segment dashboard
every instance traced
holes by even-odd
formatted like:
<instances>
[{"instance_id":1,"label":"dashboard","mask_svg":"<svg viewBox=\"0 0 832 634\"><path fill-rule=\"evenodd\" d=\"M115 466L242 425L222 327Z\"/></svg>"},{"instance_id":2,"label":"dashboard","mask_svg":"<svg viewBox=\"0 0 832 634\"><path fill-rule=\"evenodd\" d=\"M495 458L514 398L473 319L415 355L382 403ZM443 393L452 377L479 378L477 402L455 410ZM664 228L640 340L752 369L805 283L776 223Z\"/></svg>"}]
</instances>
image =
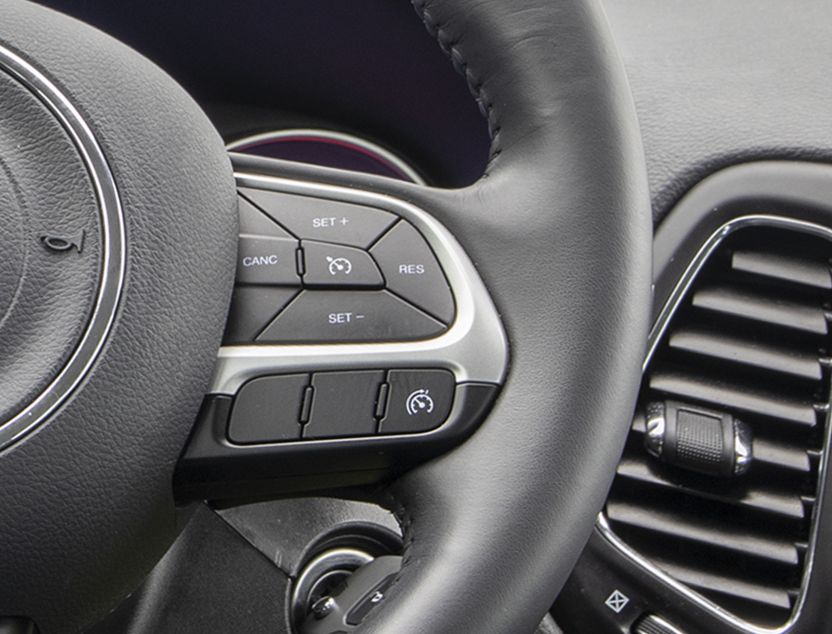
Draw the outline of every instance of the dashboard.
<instances>
[{"instance_id":1,"label":"dashboard","mask_svg":"<svg viewBox=\"0 0 832 634\"><path fill-rule=\"evenodd\" d=\"M340 473L339 448L351 441L370 471L411 464L468 436L495 399L510 367L508 340L487 334L500 331L500 311L477 278L477 258L469 261L448 231L414 206L340 188L304 186L259 175L257 156L351 170L439 188L465 190L487 169L491 138L478 104L407 2L220 1L119 4L108 0L44 0L40 3L98 27L150 58L182 85L207 113L234 157L241 199L241 251L230 319L212 389L176 475L184 530L141 587L92 631L275 631L279 625L297 628L351 575L372 561L401 557L405 537L393 514L365 501L310 497L269 501L246 479L251 470L276 476L285 470ZM653 280L652 322L638 405L615 481L584 552L539 631L659 633L832 632L826 601L832 569L832 519L828 485L829 415L832 204L832 84L829 80L832 10L825 0L789 4L772 0L605 0L603 5L628 75L645 153L653 220ZM352 350L353 367L314 348L322 342L360 343L397 342L384 356ZM291 400L304 425L274 431L263 417L262 399ZM312 394L319 389L339 397L320 406L355 422L347 432L328 430L326 417L309 420ZM315 196L319 224L305 228L288 215L285 196ZM296 355L275 360L246 351L255 343L296 344ZM424 428L378 408L379 393L408 414L424 412ZM312 325L302 302L325 301L329 323ZM409 285L407 266L434 279L429 297ZM374 310L344 307L358 290L378 297ZM275 273L268 256L279 242L291 265ZM231 454L215 430L244 448ZM274 306L293 306L274 321ZM440 345L421 345L426 337L439 337Z\"/></svg>"}]
</instances>

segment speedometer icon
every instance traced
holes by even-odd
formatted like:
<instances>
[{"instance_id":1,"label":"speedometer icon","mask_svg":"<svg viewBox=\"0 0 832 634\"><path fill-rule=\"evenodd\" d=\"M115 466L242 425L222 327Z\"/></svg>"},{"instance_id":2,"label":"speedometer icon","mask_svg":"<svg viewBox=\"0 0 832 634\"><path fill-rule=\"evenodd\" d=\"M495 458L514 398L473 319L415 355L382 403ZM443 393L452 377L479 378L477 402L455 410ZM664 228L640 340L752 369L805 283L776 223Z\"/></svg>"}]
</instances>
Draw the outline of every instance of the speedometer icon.
<instances>
[{"instance_id":1,"label":"speedometer icon","mask_svg":"<svg viewBox=\"0 0 832 634\"><path fill-rule=\"evenodd\" d=\"M411 393L406 400L406 408L408 415L412 416L424 413L428 414L432 413L434 406L434 402L427 389L420 389Z\"/></svg>"}]
</instances>

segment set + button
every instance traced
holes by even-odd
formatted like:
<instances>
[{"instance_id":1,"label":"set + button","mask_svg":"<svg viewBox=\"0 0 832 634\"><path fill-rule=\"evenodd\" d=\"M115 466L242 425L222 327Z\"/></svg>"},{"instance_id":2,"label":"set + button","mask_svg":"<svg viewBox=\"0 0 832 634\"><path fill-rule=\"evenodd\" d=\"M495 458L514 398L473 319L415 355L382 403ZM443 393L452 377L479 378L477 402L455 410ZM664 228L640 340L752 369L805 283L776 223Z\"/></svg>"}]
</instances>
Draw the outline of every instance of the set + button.
<instances>
[{"instance_id":1,"label":"set + button","mask_svg":"<svg viewBox=\"0 0 832 634\"><path fill-rule=\"evenodd\" d=\"M375 208L317 198L254 189L244 188L239 191L298 238L337 243L366 249L386 230L398 219L391 213Z\"/></svg>"}]
</instances>

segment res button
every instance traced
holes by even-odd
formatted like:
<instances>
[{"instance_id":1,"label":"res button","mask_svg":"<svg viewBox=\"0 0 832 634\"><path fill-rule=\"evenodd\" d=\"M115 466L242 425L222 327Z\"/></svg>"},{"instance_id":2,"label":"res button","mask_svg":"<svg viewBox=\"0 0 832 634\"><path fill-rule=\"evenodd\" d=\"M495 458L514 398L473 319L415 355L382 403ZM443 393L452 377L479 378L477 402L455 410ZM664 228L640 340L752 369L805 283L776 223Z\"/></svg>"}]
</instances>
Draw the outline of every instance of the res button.
<instances>
[{"instance_id":1,"label":"res button","mask_svg":"<svg viewBox=\"0 0 832 634\"><path fill-rule=\"evenodd\" d=\"M370 250L385 276L388 288L446 324L450 324L453 320L455 310L452 294L438 262L426 241L414 227L405 221L401 221Z\"/></svg>"}]
</instances>

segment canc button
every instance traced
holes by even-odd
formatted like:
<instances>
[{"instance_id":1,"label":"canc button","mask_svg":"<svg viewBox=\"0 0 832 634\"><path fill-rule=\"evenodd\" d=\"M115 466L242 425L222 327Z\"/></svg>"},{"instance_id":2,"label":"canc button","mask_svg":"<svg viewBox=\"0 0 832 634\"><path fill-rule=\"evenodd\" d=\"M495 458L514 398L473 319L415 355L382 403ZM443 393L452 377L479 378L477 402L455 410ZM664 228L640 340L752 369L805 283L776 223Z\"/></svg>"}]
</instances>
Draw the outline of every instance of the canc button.
<instances>
[{"instance_id":1,"label":"canc button","mask_svg":"<svg viewBox=\"0 0 832 634\"><path fill-rule=\"evenodd\" d=\"M386 434L409 433L427 431L439 426L446 420L450 412L455 390L455 382L453 374L444 370L391 370L388 375L389 395L385 414L381 421L379 433Z\"/></svg>"},{"instance_id":2,"label":"canc button","mask_svg":"<svg viewBox=\"0 0 832 634\"><path fill-rule=\"evenodd\" d=\"M296 258L297 241L290 238L277 238L245 235L241 235L239 239L238 261L236 279L237 284L258 284L300 286L300 278L297 271Z\"/></svg>"}]
</instances>

